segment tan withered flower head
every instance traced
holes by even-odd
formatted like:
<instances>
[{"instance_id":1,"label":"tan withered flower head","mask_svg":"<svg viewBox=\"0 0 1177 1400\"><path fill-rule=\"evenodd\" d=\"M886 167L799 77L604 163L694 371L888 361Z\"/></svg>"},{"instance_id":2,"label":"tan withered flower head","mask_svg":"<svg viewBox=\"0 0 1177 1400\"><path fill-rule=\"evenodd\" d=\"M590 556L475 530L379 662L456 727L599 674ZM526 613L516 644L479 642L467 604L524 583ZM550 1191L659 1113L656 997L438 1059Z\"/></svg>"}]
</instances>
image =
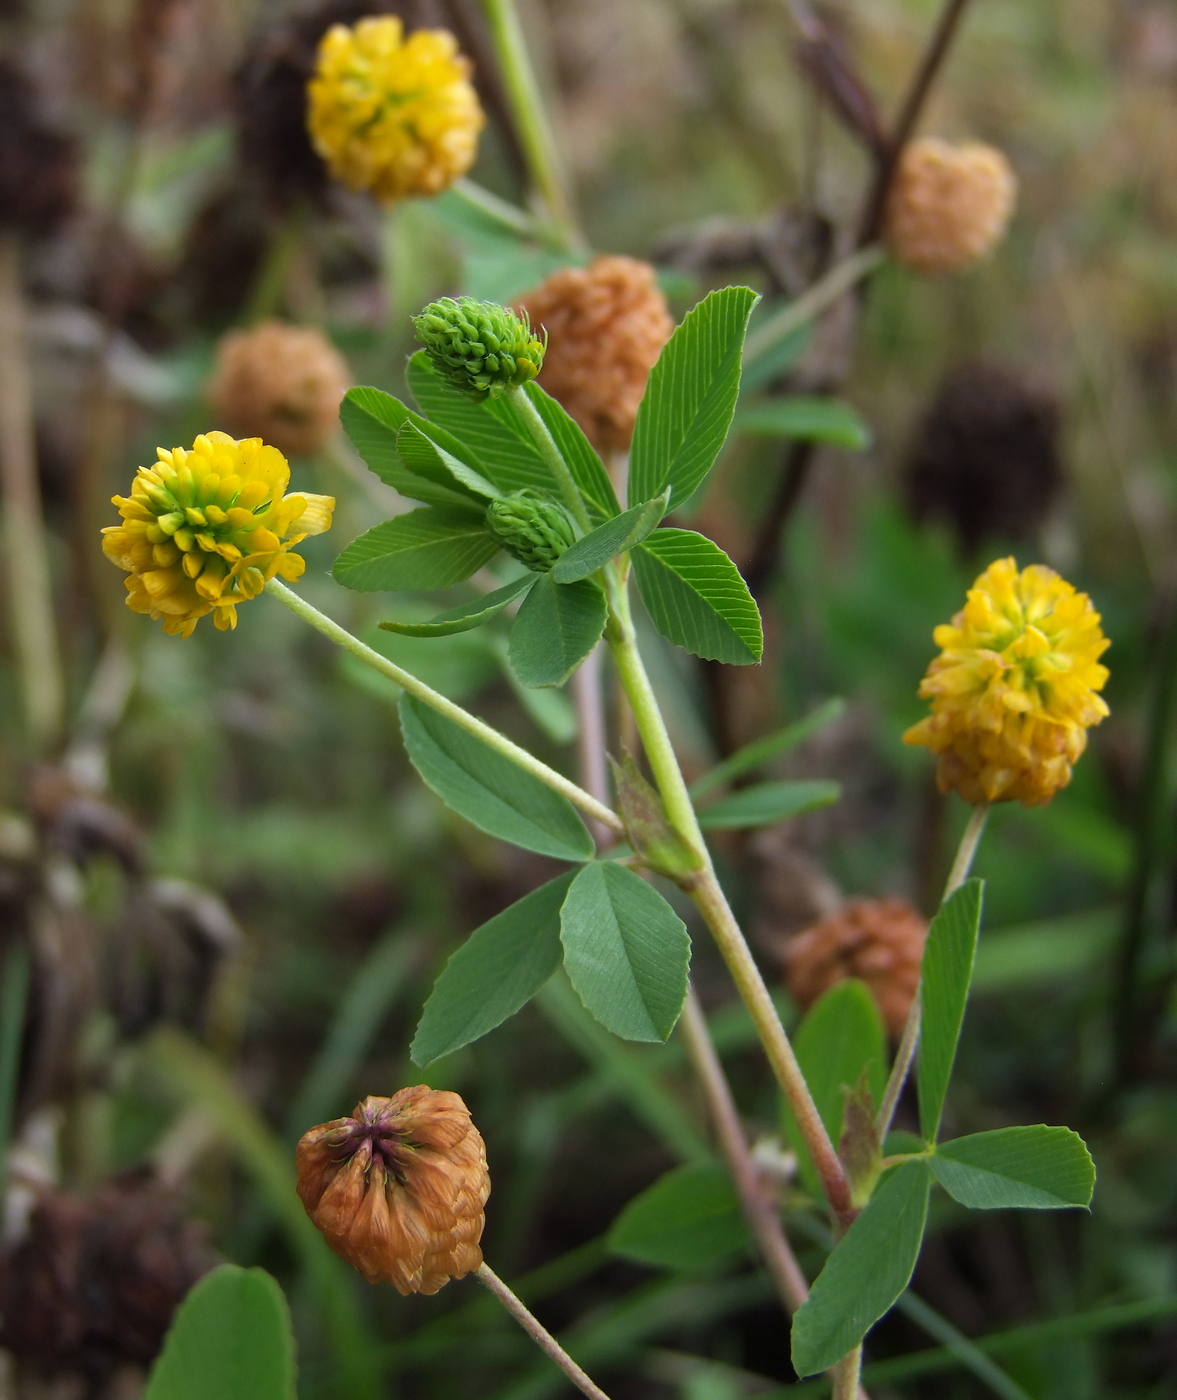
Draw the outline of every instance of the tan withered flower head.
<instances>
[{"instance_id":1,"label":"tan withered flower head","mask_svg":"<svg viewBox=\"0 0 1177 1400\"><path fill-rule=\"evenodd\" d=\"M783 952L788 990L804 1011L831 986L851 976L867 983L891 1036L900 1036L917 989L927 922L913 906L902 898L849 900L842 908L790 939Z\"/></svg>"},{"instance_id":2,"label":"tan withered flower head","mask_svg":"<svg viewBox=\"0 0 1177 1400\"><path fill-rule=\"evenodd\" d=\"M490 1184L483 1141L462 1099L455 1093L419 1086L402 1089L391 1098L369 1096L357 1105L353 1115L313 1128L302 1137L297 1148L298 1192L309 1215L333 1249L372 1283L388 1281L403 1295L415 1292L434 1294L452 1277L461 1277L482 1265L480 1242Z\"/></svg>"},{"instance_id":3,"label":"tan withered flower head","mask_svg":"<svg viewBox=\"0 0 1177 1400\"><path fill-rule=\"evenodd\" d=\"M935 138L923 138L910 142L902 151L890 194L886 216L886 240L895 259L921 273L944 273L956 271L986 255L1002 237L1015 207L1017 179L1002 151L979 142L956 146Z\"/></svg>"},{"instance_id":4,"label":"tan withered flower head","mask_svg":"<svg viewBox=\"0 0 1177 1400\"><path fill-rule=\"evenodd\" d=\"M625 256L598 256L585 268L562 268L519 300L534 325L548 331L547 352L538 382L561 403L597 448L624 451L630 446L638 406L645 391L648 375L675 326L651 265Z\"/></svg>"},{"instance_id":5,"label":"tan withered flower head","mask_svg":"<svg viewBox=\"0 0 1177 1400\"><path fill-rule=\"evenodd\" d=\"M349 385L349 371L342 357L318 330L268 320L248 330L229 332L219 343L214 370L207 389L208 400L218 420L217 425L239 438L259 437L288 456L318 452L339 425L339 404Z\"/></svg>"}]
</instances>

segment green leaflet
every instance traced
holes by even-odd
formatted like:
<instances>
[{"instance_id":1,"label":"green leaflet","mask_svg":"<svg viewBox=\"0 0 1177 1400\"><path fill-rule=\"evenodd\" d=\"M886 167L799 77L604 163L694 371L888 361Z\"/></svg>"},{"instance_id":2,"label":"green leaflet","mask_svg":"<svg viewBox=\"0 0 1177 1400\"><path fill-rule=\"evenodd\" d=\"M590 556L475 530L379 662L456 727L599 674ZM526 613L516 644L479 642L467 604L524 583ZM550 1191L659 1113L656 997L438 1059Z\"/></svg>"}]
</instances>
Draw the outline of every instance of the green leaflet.
<instances>
[{"instance_id":1,"label":"green leaflet","mask_svg":"<svg viewBox=\"0 0 1177 1400\"><path fill-rule=\"evenodd\" d=\"M456 634L470 630L496 617L516 598L529 589L535 582L536 574L526 574L508 584L466 604L442 613L429 622L383 621L379 625L382 630L415 637L436 637Z\"/></svg>"},{"instance_id":2,"label":"green leaflet","mask_svg":"<svg viewBox=\"0 0 1177 1400\"><path fill-rule=\"evenodd\" d=\"M402 460L411 471L448 490L455 491L464 496L476 507L483 508L487 501L498 498L501 493L477 471L432 441L431 437L411 422L405 422L397 436L397 447Z\"/></svg>"},{"instance_id":3,"label":"green leaflet","mask_svg":"<svg viewBox=\"0 0 1177 1400\"><path fill-rule=\"evenodd\" d=\"M841 793L840 785L832 780L766 782L736 791L699 811L698 819L701 829L742 829L766 826L827 806L839 800Z\"/></svg>"},{"instance_id":4,"label":"green leaflet","mask_svg":"<svg viewBox=\"0 0 1177 1400\"><path fill-rule=\"evenodd\" d=\"M974 877L961 886L943 904L931 923L923 956L920 989L922 1019L917 1078L921 1130L929 1144L936 1139L963 1021L970 983L982 910L983 882Z\"/></svg>"},{"instance_id":5,"label":"green leaflet","mask_svg":"<svg viewBox=\"0 0 1177 1400\"><path fill-rule=\"evenodd\" d=\"M736 566L720 548L704 536L691 530L658 529L634 550L631 557L638 588L653 623L666 639L701 657L739 665L758 663L763 649L763 634L758 608Z\"/></svg>"},{"instance_id":6,"label":"green leaflet","mask_svg":"<svg viewBox=\"0 0 1177 1400\"><path fill-rule=\"evenodd\" d=\"M440 482L419 476L404 463L398 447L398 435L406 421L427 432L451 454L469 457L466 449L449 435L427 423L392 396L374 387L362 386L349 390L340 407L341 423L360 455L373 473L403 495L430 505L461 507L470 505L469 493L461 491L451 482Z\"/></svg>"},{"instance_id":7,"label":"green leaflet","mask_svg":"<svg viewBox=\"0 0 1177 1400\"><path fill-rule=\"evenodd\" d=\"M763 738L745 745L692 783L689 792L695 799L745 773L760 767L772 759L802 743L821 728L840 716L846 710L845 700L835 697L825 702L803 718Z\"/></svg>"},{"instance_id":8,"label":"green leaflet","mask_svg":"<svg viewBox=\"0 0 1177 1400\"><path fill-rule=\"evenodd\" d=\"M413 1063L424 1066L482 1037L518 1011L541 988L559 966L562 957L560 911L575 872L569 872L540 887L476 929L448 961L426 1003L410 1052Z\"/></svg>"},{"instance_id":9,"label":"green leaflet","mask_svg":"<svg viewBox=\"0 0 1177 1400\"><path fill-rule=\"evenodd\" d=\"M511 632L508 655L510 665L517 679L527 687L561 686L595 646L603 631L607 615L605 597L599 587L587 580L569 584L555 583L550 574L541 574L518 612Z\"/></svg>"},{"instance_id":10,"label":"green leaflet","mask_svg":"<svg viewBox=\"0 0 1177 1400\"><path fill-rule=\"evenodd\" d=\"M794 396L770 399L744 405L739 408L733 426L733 432L764 436L820 442L852 450L862 450L870 445L871 437L869 426L852 406L841 400L825 397Z\"/></svg>"},{"instance_id":11,"label":"green leaflet","mask_svg":"<svg viewBox=\"0 0 1177 1400\"><path fill-rule=\"evenodd\" d=\"M573 862L592 860L596 847L582 821L567 799L454 723L406 693L399 703L402 730L409 758L426 784L453 810L489 834L538 853Z\"/></svg>"},{"instance_id":12,"label":"green leaflet","mask_svg":"<svg viewBox=\"0 0 1177 1400\"><path fill-rule=\"evenodd\" d=\"M599 526L572 545L553 566L552 577L556 583L570 583L589 576L618 555L634 548L657 528L669 507L669 491L654 500L632 508Z\"/></svg>"},{"instance_id":13,"label":"green leaflet","mask_svg":"<svg viewBox=\"0 0 1177 1400\"><path fill-rule=\"evenodd\" d=\"M972 1135L939 1145L930 1160L937 1181L960 1203L974 1209L1015 1208L1051 1209L1088 1206L1095 1184L1095 1166L1083 1140L1069 1128L1036 1125L1011 1127Z\"/></svg>"},{"instance_id":14,"label":"green leaflet","mask_svg":"<svg viewBox=\"0 0 1177 1400\"><path fill-rule=\"evenodd\" d=\"M523 390L531 400L552 436L589 508L590 515L600 519L608 519L618 514L620 508L611 482L602 462L579 426L558 401L549 396L538 383L531 381ZM487 404L488 412L513 428L520 438L530 444L531 440L508 395Z\"/></svg>"},{"instance_id":15,"label":"green leaflet","mask_svg":"<svg viewBox=\"0 0 1177 1400\"><path fill-rule=\"evenodd\" d=\"M629 497L631 505L654 498L670 486L679 505L684 505L705 479L727 437L738 397L743 346L749 316L760 297L749 288L729 287L712 292L688 313L667 343L652 371L637 416L630 457Z\"/></svg>"},{"instance_id":16,"label":"green leaflet","mask_svg":"<svg viewBox=\"0 0 1177 1400\"><path fill-rule=\"evenodd\" d=\"M808 1300L794 1316L792 1327L792 1362L801 1378L828 1369L857 1345L872 1326L887 1312L907 1286L917 1261L925 1227L931 1178L927 1161L919 1159L901 1164L883 1182L830 1255L812 1287Z\"/></svg>"},{"instance_id":17,"label":"green leaflet","mask_svg":"<svg viewBox=\"0 0 1177 1400\"><path fill-rule=\"evenodd\" d=\"M561 933L568 975L587 1009L608 1029L625 1040L666 1041L685 1003L690 956L690 938L685 926L662 896L633 872L614 862L593 862L576 875L561 912Z\"/></svg>"},{"instance_id":18,"label":"green leaflet","mask_svg":"<svg viewBox=\"0 0 1177 1400\"><path fill-rule=\"evenodd\" d=\"M189 1292L174 1315L161 1352L151 1369L143 1400L295 1400L294 1342L287 1303L277 1282L265 1270L224 1263L202 1278Z\"/></svg>"},{"instance_id":19,"label":"green leaflet","mask_svg":"<svg viewBox=\"0 0 1177 1400\"><path fill-rule=\"evenodd\" d=\"M511 427L489 411L486 403L477 403L449 385L434 371L423 349L411 357L407 372L408 386L430 425L438 425L460 442L471 462L500 491L507 493L529 487L557 495L550 472L531 443L521 438Z\"/></svg>"},{"instance_id":20,"label":"green leaflet","mask_svg":"<svg viewBox=\"0 0 1177 1400\"><path fill-rule=\"evenodd\" d=\"M716 1162L689 1163L671 1170L628 1203L609 1231L609 1246L613 1252L655 1266L687 1270L707 1268L749 1244L749 1233L727 1171Z\"/></svg>"},{"instance_id":21,"label":"green leaflet","mask_svg":"<svg viewBox=\"0 0 1177 1400\"><path fill-rule=\"evenodd\" d=\"M438 507L423 507L378 524L350 543L337 558L332 572L336 582L357 591L427 590L443 588L464 580L498 554L500 545L486 527L481 513Z\"/></svg>"}]
</instances>

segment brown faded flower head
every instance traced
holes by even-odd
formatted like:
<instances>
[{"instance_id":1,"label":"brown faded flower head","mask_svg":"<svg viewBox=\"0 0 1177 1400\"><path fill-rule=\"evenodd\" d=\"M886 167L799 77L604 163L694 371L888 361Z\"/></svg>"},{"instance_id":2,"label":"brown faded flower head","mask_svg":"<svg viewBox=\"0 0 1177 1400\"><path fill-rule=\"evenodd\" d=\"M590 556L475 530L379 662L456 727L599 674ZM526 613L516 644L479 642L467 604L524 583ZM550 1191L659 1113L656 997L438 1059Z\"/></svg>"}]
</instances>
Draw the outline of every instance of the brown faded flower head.
<instances>
[{"instance_id":1,"label":"brown faded flower head","mask_svg":"<svg viewBox=\"0 0 1177 1400\"><path fill-rule=\"evenodd\" d=\"M865 982L873 995L890 1034L896 1037L901 1033L918 986L921 961L928 923L909 902L901 898L855 899L790 939L783 952L788 990L804 1010L814 1003L831 985L852 976Z\"/></svg>"},{"instance_id":2,"label":"brown faded flower head","mask_svg":"<svg viewBox=\"0 0 1177 1400\"><path fill-rule=\"evenodd\" d=\"M310 1129L297 1144L298 1190L306 1210L333 1250L356 1268L369 1283L388 1281L401 1293L435 1294L451 1277L461 1277L482 1265L480 1242L490 1184L483 1141L462 1099L455 1093L417 1086L403 1089L390 1098L370 1096L357 1105L353 1115Z\"/></svg>"},{"instance_id":3,"label":"brown faded flower head","mask_svg":"<svg viewBox=\"0 0 1177 1400\"><path fill-rule=\"evenodd\" d=\"M977 141L956 146L936 138L920 138L905 146L899 160L886 211L886 239L895 259L920 273L954 273L989 253L1002 238L1015 207L1017 179L1003 152Z\"/></svg>"},{"instance_id":4,"label":"brown faded flower head","mask_svg":"<svg viewBox=\"0 0 1177 1400\"><path fill-rule=\"evenodd\" d=\"M288 456L309 454L319 450L339 425L339 404L349 385L348 368L339 353L318 330L268 320L248 330L227 333L219 343L213 375L208 387L208 398L220 425L241 438L258 437Z\"/></svg>"},{"instance_id":5,"label":"brown faded flower head","mask_svg":"<svg viewBox=\"0 0 1177 1400\"><path fill-rule=\"evenodd\" d=\"M598 256L585 268L562 268L519 300L534 325L548 331L547 351L538 382L565 407L598 449L628 450L639 404L645 391L648 375L675 326L651 265L625 256Z\"/></svg>"}]
</instances>

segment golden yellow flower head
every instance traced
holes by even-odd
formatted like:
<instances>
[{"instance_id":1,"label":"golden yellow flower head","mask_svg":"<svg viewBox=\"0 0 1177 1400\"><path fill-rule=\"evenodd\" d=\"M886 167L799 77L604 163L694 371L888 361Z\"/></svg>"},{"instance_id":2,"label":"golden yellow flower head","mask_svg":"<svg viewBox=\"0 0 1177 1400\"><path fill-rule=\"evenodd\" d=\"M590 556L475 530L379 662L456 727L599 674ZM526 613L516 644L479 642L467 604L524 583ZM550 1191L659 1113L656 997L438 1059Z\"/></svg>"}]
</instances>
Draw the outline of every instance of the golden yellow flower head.
<instances>
[{"instance_id":1,"label":"golden yellow flower head","mask_svg":"<svg viewBox=\"0 0 1177 1400\"><path fill-rule=\"evenodd\" d=\"M444 30L419 30L406 37L399 17L385 16L361 19L353 28L336 24L324 36L319 47L315 73L308 85L308 128L314 148L327 163L332 175L354 190L371 192L381 202L440 193L472 166L485 117L469 77L471 69L452 34Z\"/></svg>"},{"instance_id":2,"label":"golden yellow flower head","mask_svg":"<svg viewBox=\"0 0 1177 1400\"><path fill-rule=\"evenodd\" d=\"M963 610L932 634L942 653L931 663L918 693L932 702L932 714L905 733L905 743L928 746L939 758L937 780L942 791L956 790L970 804L1016 799L1029 806L1046 803L1071 780L1072 767L1087 746L1086 730L1109 714L1099 694L1109 673L1098 660L1109 644L1090 599L1046 566L1032 565L1019 572L1013 558L996 561L976 580Z\"/></svg>"},{"instance_id":3,"label":"golden yellow flower head","mask_svg":"<svg viewBox=\"0 0 1177 1400\"><path fill-rule=\"evenodd\" d=\"M138 469L129 497L113 496L123 521L103 530L103 551L112 562L127 571L128 607L162 621L166 632L188 638L199 619L212 611L219 630L236 627L236 605L257 596L271 578L298 579L306 562L290 549L306 537L330 529L334 498L306 493L285 494L291 472L283 455L257 437L240 441L216 431L198 436L191 448L158 449L158 462Z\"/></svg>"}]
</instances>

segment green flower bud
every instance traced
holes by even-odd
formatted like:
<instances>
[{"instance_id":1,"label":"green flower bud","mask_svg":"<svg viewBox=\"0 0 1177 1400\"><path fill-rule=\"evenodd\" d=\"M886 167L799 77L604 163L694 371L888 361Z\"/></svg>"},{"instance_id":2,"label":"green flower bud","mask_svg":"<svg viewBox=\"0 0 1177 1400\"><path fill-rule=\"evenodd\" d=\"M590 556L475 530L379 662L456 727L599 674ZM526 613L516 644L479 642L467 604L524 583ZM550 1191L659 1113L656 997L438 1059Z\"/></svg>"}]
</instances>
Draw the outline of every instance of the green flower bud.
<instances>
[{"instance_id":1,"label":"green flower bud","mask_svg":"<svg viewBox=\"0 0 1177 1400\"><path fill-rule=\"evenodd\" d=\"M478 400L498 396L510 388L520 386L539 375L547 345L533 335L528 319L494 303L463 297L456 300L446 297L432 303L413 319L416 332L435 369L450 383Z\"/></svg>"},{"instance_id":2,"label":"green flower bud","mask_svg":"<svg viewBox=\"0 0 1177 1400\"><path fill-rule=\"evenodd\" d=\"M491 531L511 555L535 572L548 572L560 557L575 541L576 535L568 515L560 505L536 492L525 489L492 501L487 511L487 523Z\"/></svg>"}]
</instances>

